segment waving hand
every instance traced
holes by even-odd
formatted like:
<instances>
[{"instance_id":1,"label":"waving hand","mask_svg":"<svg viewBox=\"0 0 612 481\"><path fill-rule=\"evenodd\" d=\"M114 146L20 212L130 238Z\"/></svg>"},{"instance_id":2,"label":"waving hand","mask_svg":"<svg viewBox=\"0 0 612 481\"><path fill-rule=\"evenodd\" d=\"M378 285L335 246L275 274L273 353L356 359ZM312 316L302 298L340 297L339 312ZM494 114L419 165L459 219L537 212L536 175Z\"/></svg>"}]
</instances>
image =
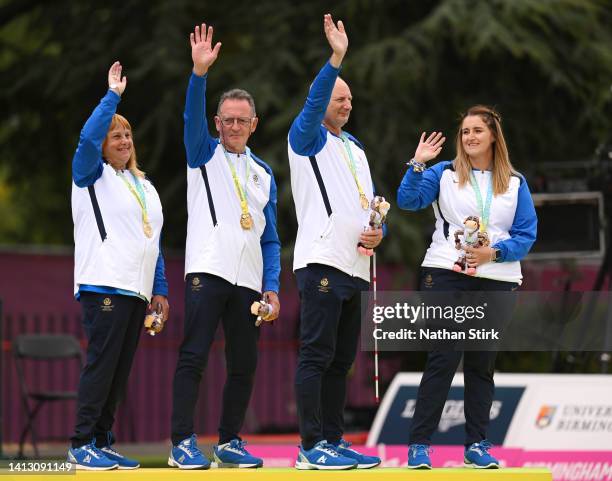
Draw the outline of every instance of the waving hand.
<instances>
[{"instance_id":1,"label":"waving hand","mask_svg":"<svg viewBox=\"0 0 612 481\"><path fill-rule=\"evenodd\" d=\"M119 61L115 61L112 65L109 70L108 75L108 85L110 90L112 90L120 96L121 96L125 89L127 84L127 80L126 76L122 76L122 67Z\"/></svg>"},{"instance_id":2,"label":"waving hand","mask_svg":"<svg viewBox=\"0 0 612 481\"><path fill-rule=\"evenodd\" d=\"M193 71L196 75L201 76L207 73L208 70L216 60L222 43L218 42L212 48L213 26L206 27L204 23L200 26L202 27L196 26L193 33L190 34L190 40L192 52L193 67Z\"/></svg>"},{"instance_id":3,"label":"waving hand","mask_svg":"<svg viewBox=\"0 0 612 481\"><path fill-rule=\"evenodd\" d=\"M340 65L346 53L348 46L348 38L342 20L338 21L337 26L333 21L331 14L324 14L324 28L325 34L333 52L330 62L334 67L338 68Z\"/></svg>"},{"instance_id":4,"label":"waving hand","mask_svg":"<svg viewBox=\"0 0 612 481\"><path fill-rule=\"evenodd\" d=\"M441 132L432 132L425 140L426 133L423 132L414 155L415 162L424 163L434 159L439 154L446 139Z\"/></svg>"}]
</instances>

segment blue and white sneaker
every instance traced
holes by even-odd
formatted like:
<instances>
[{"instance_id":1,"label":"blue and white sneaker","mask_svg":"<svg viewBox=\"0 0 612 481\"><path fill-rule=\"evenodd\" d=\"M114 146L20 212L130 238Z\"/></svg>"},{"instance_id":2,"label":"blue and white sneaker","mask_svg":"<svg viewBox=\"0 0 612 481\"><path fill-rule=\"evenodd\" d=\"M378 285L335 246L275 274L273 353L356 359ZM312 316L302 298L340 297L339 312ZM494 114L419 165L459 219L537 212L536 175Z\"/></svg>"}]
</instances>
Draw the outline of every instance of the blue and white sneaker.
<instances>
[{"instance_id":1,"label":"blue and white sneaker","mask_svg":"<svg viewBox=\"0 0 612 481\"><path fill-rule=\"evenodd\" d=\"M67 461L75 465L77 469L99 471L116 469L119 464L115 461L110 459L95 446L95 440L89 444L84 445L78 448L71 448L68 450Z\"/></svg>"},{"instance_id":2,"label":"blue and white sneaker","mask_svg":"<svg viewBox=\"0 0 612 481\"><path fill-rule=\"evenodd\" d=\"M327 443L326 439L317 443L311 450L304 450L301 445L299 451L298 458L295 464L295 468L302 470L337 470L352 469L357 467L357 460L341 455L332 444Z\"/></svg>"},{"instance_id":3,"label":"blue and white sneaker","mask_svg":"<svg viewBox=\"0 0 612 481\"><path fill-rule=\"evenodd\" d=\"M210 462L202 453L198 448L196 435L195 434L190 437L183 440L177 445L172 447L168 461L168 465L171 467L177 467L180 469L210 469Z\"/></svg>"},{"instance_id":4,"label":"blue and white sneaker","mask_svg":"<svg viewBox=\"0 0 612 481\"><path fill-rule=\"evenodd\" d=\"M263 466L263 459L251 455L244 447L247 442L237 439L233 439L231 442L216 446L213 448L214 461L218 468L258 468Z\"/></svg>"},{"instance_id":5,"label":"blue and white sneaker","mask_svg":"<svg viewBox=\"0 0 612 481\"><path fill-rule=\"evenodd\" d=\"M140 465L138 461L128 458L122 455L112 448L112 446L108 445L99 449L108 459L117 463L120 470L125 470L136 469L140 467Z\"/></svg>"},{"instance_id":6,"label":"blue and white sneaker","mask_svg":"<svg viewBox=\"0 0 612 481\"><path fill-rule=\"evenodd\" d=\"M376 456L370 456L362 454L355 450L349 447L353 444L343 439L341 439L338 444L332 443L338 453L342 456L356 460L358 464L357 463L356 469L367 469L372 468L377 466L381 463L381 459Z\"/></svg>"},{"instance_id":7,"label":"blue and white sneaker","mask_svg":"<svg viewBox=\"0 0 612 481\"><path fill-rule=\"evenodd\" d=\"M408 449L408 463L407 467L410 469L430 469L432 468L430 456L431 450L429 445L421 444L411 444Z\"/></svg>"},{"instance_id":8,"label":"blue and white sneaker","mask_svg":"<svg viewBox=\"0 0 612 481\"><path fill-rule=\"evenodd\" d=\"M479 469L495 469L499 468L499 461L491 455L490 455L488 451L492 446L491 442L484 440L479 443L474 443L465 449L464 458L464 466Z\"/></svg>"}]
</instances>

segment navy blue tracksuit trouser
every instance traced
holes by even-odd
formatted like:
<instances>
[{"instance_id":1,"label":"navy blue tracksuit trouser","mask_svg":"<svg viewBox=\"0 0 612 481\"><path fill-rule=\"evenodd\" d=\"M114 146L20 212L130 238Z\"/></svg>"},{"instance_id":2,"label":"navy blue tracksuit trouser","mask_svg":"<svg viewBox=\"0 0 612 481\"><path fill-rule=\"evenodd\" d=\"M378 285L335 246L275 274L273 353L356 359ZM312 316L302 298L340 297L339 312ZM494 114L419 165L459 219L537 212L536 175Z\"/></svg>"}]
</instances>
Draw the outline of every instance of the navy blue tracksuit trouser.
<instances>
[{"instance_id":1,"label":"navy blue tracksuit trouser","mask_svg":"<svg viewBox=\"0 0 612 481\"><path fill-rule=\"evenodd\" d=\"M95 438L97 446L103 446L107 444L110 431L114 422L117 407L125 395L129 375L140 336L146 311L147 303L136 296L103 294L84 292L79 296L83 314L83 324L88 342L86 364L82 370L79 383L75 432L71 439L72 447L77 448L89 443Z\"/></svg>"},{"instance_id":2,"label":"navy blue tracksuit trouser","mask_svg":"<svg viewBox=\"0 0 612 481\"><path fill-rule=\"evenodd\" d=\"M421 444L430 445L432 436L438 426L453 378L463 355L464 361L464 410L466 421L465 446L486 439L486 433L489 423L490 411L495 389L493 380L496 351L430 351L428 355L425 369L420 383L415 410L412 422L409 444ZM474 277L444 269L422 267L421 272L420 290L445 292L454 291L511 291L518 287L517 283Z\"/></svg>"},{"instance_id":3,"label":"navy blue tracksuit trouser","mask_svg":"<svg viewBox=\"0 0 612 481\"><path fill-rule=\"evenodd\" d=\"M310 449L318 442L324 439L333 443L338 442L342 437L344 430L343 414L346 396L346 376L355 359L360 331L361 311L361 293L368 290L369 284L365 280L351 276L329 266L318 264L310 264L305 268L295 270L300 296L300 344L295 384L300 434L303 448Z\"/></svg>"},{"instance_id":4,"label":"navy blue tracksuit trouser","mask_svg":"<svg viewBox=\"0 0 612 481\"><path fill-rule=\"evenodd\" d=\"M220 320L222 321L225 338L225 352L227 376L223 392L222 412L219 428L219 443L223 444L237 438L242 426L253 388L257 361L257 345L260 330L255 325L256 317L250 313L251 304L260 298L260 293L248 288L235 285L217 276L203 273L191 273L186 278L184 336L180 349L173 384L173 403L171 427L173 445L175 445L194 434L194 414L203 370L206 366L210 349Z\"/></svg>"}]
</instances>

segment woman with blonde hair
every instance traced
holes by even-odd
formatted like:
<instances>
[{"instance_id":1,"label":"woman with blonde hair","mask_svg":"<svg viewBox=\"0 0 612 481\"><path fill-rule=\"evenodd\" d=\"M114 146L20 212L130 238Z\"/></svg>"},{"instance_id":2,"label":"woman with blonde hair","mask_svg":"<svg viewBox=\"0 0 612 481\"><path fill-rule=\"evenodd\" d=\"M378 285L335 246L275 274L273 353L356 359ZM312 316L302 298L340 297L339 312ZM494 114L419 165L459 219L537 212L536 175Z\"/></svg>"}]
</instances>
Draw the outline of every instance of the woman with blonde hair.
<instances>
[{"instance_id":1,"label":"woman with blonde hair","mask_svg":"<svg viewBox=\"0 0 612 481\"><path fill-rule=\"evenodd\" d=\"M163 218L161 202L155 188L138 167L131 125L115 111L128 82L119 62L114 62L108 73L108 90L83 127L72 165L72 206L75 246L75 297L82 305L83 323L88 342L86 363L80 376L75 432L71 439L72 445L68 452L68 461L75 463L78 470L137 469L140 463L123 456L113 449L114 438L111 431L117 406L125 394L130 370L147 309L153 309L167 319L169 308L167 300L168 288L160 245Z\"/></svg>"},{"instance_id":2,"label":"woman with blonde hair","mask_svg":"<svg viewBox=\"0 0 612 481\"><path fill-rule=\"evenodd\" d=\"M520 262L527 254L536 239L537 219L531 195L524 177L515 171L510 161L499 114L489 106L475 105L462 116L456 138L456 158L452 161L442 161L429 168L425 164L438 156L445 140L441 133L422 134L414 156L398 190L397 201L401 209L415 211L433 205L436 222L436 228L421 267L421 291L514 291L522 282ZM464 459L465 466L477 468L497 468L500 464L488 451L491 446L486 435L494 392L493 374L496 351L475 351L433 350L429 354L420 386L410 432L408 468L432 468L429 455L432 436L438 425L453 378L463 355L464 363L466 433ZM477 242L459 242L458 235L471 220L479 229ZM463 267L457 267L458 248L465 251Z\"/></svg>"}]
</instances>

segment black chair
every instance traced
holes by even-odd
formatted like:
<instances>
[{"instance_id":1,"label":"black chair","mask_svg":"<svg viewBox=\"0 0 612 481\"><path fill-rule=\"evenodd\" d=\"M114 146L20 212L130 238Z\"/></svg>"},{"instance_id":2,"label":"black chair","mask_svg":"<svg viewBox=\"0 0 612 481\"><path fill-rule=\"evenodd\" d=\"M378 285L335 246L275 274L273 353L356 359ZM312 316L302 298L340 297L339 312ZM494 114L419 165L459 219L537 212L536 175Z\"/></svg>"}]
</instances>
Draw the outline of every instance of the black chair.
<instances>
[{"instance_id":1,"label":"black chair","mask_svg":"<svg viewBox=\"0 0 612 481\"><path fill-rule=\"evenodd\" d=\"M16 337L13 341L13 354L21 390L22 401L27 418L27 422L20 436L18 458L23 458L23 448L27 434L30 432L35 455L38 460L39 454L37 443L37 437L34 425L34 421L42 406L47 402L77 399L77 391L37 390L29 387L25 375L24 362L28 360L41 361L78 360L81 368L83 364L83 356L79 342L74 336L62 334L29 334Z\"/></svg>"}]
</instances>

